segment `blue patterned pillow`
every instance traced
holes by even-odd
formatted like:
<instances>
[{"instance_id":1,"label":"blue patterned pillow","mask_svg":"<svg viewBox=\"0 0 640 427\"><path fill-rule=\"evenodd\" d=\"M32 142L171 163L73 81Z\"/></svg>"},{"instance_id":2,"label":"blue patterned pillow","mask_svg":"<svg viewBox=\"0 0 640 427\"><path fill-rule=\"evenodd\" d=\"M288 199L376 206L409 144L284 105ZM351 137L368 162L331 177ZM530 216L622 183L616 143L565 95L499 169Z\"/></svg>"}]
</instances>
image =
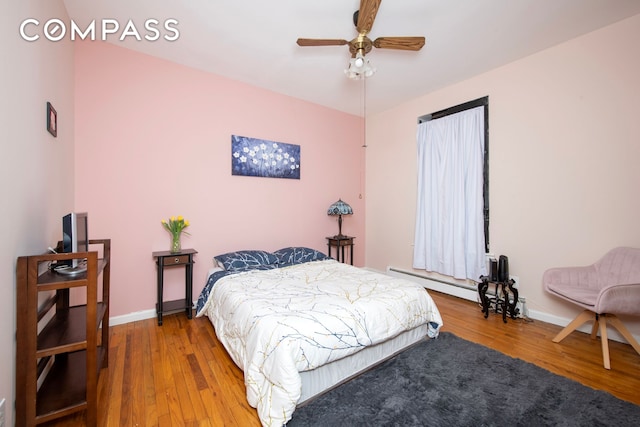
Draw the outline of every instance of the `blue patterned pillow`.
<instances>
[{"instance_id":1,"label":"blue patterned pillow","mask_svg":"<svg viewBox=\"0 0 640 427\"><path fill-rule=\"evenodd\" d=\"M243 270L268 265L274 265L275 268L278 263L278 259L274 254L260 250L245 250L241 251L233 252L215 256L214 258L226 271L232 271Z\"/></svg>"},{"instance_id":2,"label":"blue patterned pillow","mask_svg":"<svg viewBox=\"0 0 640 427\"><path fill-rule=\"evenodd\" d=\"M289 265L322 260L330 258L323 253L311 248L303 247L287 247L275 251L274 254L277 258L280 266Z\"/></svg>"}]
</instances>

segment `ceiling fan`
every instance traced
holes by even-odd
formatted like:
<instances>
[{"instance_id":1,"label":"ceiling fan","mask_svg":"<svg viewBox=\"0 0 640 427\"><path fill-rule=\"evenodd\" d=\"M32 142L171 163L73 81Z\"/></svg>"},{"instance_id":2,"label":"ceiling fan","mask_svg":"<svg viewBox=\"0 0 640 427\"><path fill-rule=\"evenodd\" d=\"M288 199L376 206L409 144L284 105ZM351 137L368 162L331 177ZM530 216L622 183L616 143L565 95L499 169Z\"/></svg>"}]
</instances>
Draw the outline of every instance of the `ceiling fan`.
<instances>
[{"instance_id":1,"label":"ceiling fan","mask_svg":"<svg viewBox=\"0 0 640 427\"><path fill-rule=\"evenodd\" d=\"M359 9L354 13L353 18L354 24L358 32L358 36L349 41L342 39L319 39L297 38L297 44L302 47L313 46L335 46L348 45L352 57L350 61L350 66L345 72L351 78L356 79L372 75L375 71L365 57L374 47L378 48L417 51L421 49L425 43L425 37L380 37L372 41L367 35L371 30L382 0L361 0Z\"/></svg>"}]
</instances>

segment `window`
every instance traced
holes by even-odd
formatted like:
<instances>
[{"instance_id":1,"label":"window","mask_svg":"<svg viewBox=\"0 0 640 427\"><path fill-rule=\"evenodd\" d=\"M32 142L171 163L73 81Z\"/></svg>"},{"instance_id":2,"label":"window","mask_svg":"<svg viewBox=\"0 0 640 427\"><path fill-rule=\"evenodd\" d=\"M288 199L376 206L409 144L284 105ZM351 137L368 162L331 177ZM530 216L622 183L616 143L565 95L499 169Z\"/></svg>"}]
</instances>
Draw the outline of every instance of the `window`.
<instances>
[{"instance_id":1,"label":"window","mask_svg":"<svg viewBox=\"0 0 640 427\"><path fill-rule=\"evenodd\" d=\"M418 209L416 215L416 231L414 251L414 268L422 268L462 279L478 280L480 275L486 274L485 254L489 247L488 119L488 96L473 101L420 117L418 121Z\"/></svg>"}]
</instances>

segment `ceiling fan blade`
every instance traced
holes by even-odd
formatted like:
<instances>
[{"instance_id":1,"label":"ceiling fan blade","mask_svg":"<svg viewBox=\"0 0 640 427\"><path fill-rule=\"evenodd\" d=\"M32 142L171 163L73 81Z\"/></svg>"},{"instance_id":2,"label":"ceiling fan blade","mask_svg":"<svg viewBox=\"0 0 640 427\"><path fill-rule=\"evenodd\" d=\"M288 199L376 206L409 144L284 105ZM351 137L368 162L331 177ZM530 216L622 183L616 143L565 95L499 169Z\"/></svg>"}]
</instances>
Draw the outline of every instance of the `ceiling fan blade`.
<instances>
[{"instance_id":1,"label":"ceiling fan blade","mask_svg":"<svg viewBox=\"0 0 640 427\"><path fill-rule=\"evenodd\" d=\"M378 37L372 44L377 48L394 49L403 50L418 51L424 46L425 42L425 37Z\"/></svg>"},{"instance_id":2,"label":"ceiling fan blade","mask_svg":"<svg viewBox=\"0 0 640 427\"><path fill-rule=\"evenodd\" d=\"M374 21L382 0L361 0L358 15L357 30L359 34L365 35L369 33L373 27Z\"/></svg>"},{"instance_id":3,"label":"ceiling fan blade","mask_svg":"<svg viewBox=\"0 0 640 427\"><path fill-rule=\"evenodd\" d=\"M316 39L298 38L296 43L300 46L339 46L348 44L348 40L338 39Z\"/></svg>"}]
</instances>

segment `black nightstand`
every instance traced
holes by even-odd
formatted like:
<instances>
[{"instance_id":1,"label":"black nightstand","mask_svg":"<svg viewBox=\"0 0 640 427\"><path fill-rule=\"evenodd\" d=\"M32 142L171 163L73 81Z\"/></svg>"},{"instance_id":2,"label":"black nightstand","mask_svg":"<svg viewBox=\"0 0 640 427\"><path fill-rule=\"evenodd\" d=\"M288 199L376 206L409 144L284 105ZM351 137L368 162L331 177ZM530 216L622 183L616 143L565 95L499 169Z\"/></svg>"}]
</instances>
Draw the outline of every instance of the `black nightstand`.
<instances>
[{"instance_id":1,"label":"black nightstand","mask_svg":"<svg viewBox=\"0 0 640 427\"><path fill-rule=\"evenodd\" d=\"M158 325L162 325L162 317L163 313L176 311L184 309L188 318L192 319L192 308L193 304L192 297L193 255L198 252L193 249L185 249L180 252L174 253L166 251L153 252L152 256L156 258L157 270L157 300L156 309L158 321ZM169 301L163 301L163 277L164 269L170 267L174 267L178 266L185 266L185 299Z\"/></svg>"},{"instance_id":2,"label":"black nightstand","mask_svg":"<svg viewBox=\"0 0 640 427\"><path fill-rule=\"evenodd\" d=\"M478 292L482 307L482 311L487 319L491 305L496 313L502 312L503 322L507 324L507 315L516 320L520 310L516 307L519 299L518 289L514 287L515 281L512 279L501 281L491 281L488 276L480 276L481 282L478 283ZM493 297L487 296L487 290L491 284L495 285L495 293Z\"/></svg>"},{"instance_id":3,"label":"black nightstand","mask_svg":"<svg viewBox=\"0 0 640 427\"><path fill-rule=\"evenodd\" d=\"M354 241L355 237L345 236L337 236L327 237L326 236L328 248L328 256L331 257L332 247L336 247L337 254L336 257L337 261L344 263L346 261L345 254L345 247L349 247L349 256L350 264L353 265L353 251Z\"/></svg>"}]
</instances>

